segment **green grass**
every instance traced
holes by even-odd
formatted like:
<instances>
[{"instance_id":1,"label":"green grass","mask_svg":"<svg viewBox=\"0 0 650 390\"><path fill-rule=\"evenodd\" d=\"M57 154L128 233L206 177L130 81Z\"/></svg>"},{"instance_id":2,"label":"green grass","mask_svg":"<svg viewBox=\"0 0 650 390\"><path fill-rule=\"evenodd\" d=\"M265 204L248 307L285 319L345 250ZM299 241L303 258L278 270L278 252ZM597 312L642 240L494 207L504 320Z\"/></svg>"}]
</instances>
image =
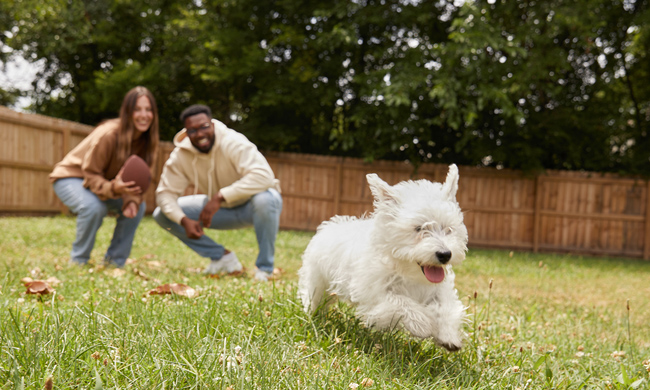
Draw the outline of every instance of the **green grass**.
<instances>
[{"instance_id":1,"label":"green grass","mask_svg":"<svg viewBox=\"0 0 650 390\"><path fill-rule=\"evenodd\" d=\"M83 268L66 264L75 229L75 218L61 216L50 218L0 218L0 389L42 389L49 377L55 389L229 389L351 389L357 383L360 389L606 389L649 388L650 350L650 263L637 260L520 253L471 249L465 262L455 269L458 294L467 306L466 345L459 353L448 353L429 342L411 338L401 332L376 332L355 321L352 308L342 303L312 318L302 312L296 290L300 257L312 233L284 231L278 236L276 265L284 272L274 283L257 283L251 278L257 247L252 230L208 232L238 254L248 272L242 277L207 278L198 272L205 262L146 217L138 231L132 254L133 261L122 271L98 266L112 234L114 220L108 217L100 230L91 265ZM200 291L198 297L152 296L146 293L162 283L185 283ZM54 293L44 296L26 295L21 278L60 279Z\"/></svg>"}]
</instances>

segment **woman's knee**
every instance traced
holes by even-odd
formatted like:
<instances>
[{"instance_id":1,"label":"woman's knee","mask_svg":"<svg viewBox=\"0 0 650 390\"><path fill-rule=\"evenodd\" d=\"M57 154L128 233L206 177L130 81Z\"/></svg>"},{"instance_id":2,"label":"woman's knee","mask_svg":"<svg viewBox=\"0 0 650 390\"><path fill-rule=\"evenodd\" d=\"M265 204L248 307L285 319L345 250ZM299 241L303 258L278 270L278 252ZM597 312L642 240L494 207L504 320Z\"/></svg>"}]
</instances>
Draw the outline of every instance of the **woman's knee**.
<instances>
[{"instance_id":1,"label":"woman's knee","mask_svg":"<svg viewBox=\"0 0 650 390\"><path fill-rule=\"evenodd\" d=\"M98 199L94 199L87 197L79 206L77 210L77 215L81 217L90 218L97 219L95 218L103 219L107 215L108 211L108 206Z\"/></svg>"}]
</instances>

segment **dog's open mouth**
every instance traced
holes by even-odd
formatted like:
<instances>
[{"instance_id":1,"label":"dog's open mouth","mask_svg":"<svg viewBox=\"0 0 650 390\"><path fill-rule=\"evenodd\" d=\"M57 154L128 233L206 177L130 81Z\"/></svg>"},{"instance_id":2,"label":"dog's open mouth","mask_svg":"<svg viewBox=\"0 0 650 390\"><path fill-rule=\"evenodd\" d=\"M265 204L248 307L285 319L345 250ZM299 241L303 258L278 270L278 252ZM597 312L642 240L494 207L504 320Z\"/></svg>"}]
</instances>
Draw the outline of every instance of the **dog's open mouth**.
<instances>
[{"instance_id":1,"label":"dog's open mouth","mask_svg":"<svg viewBox=\"0 0 650 390\"><path fill-rule=\"evenodd\" d=\"M435 266L421 266L422 271L425 276L429 282L434 283L440 283L444 280L445 276L445 270L443 267Z\"/></svg>"}]
</instances>

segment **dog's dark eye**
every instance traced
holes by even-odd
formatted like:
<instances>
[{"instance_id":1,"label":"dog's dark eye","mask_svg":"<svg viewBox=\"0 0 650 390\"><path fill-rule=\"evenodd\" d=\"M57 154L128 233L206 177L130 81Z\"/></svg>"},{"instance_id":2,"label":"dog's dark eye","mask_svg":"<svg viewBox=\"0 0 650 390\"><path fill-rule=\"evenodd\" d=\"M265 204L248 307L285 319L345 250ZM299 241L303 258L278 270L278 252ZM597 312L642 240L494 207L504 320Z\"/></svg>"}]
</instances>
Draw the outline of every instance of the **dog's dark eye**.
<instances>
[{"instance_id":1,"label":"dog's dark eye","mask_svg":"<svg viewBox=\"0 0 650 390\"><path fill-rule=\"evenodd\" d=\"M420 232L422 229L422 227L421 226L417 226L415 229L416 232Z\"/></svg>"}]
</instances>

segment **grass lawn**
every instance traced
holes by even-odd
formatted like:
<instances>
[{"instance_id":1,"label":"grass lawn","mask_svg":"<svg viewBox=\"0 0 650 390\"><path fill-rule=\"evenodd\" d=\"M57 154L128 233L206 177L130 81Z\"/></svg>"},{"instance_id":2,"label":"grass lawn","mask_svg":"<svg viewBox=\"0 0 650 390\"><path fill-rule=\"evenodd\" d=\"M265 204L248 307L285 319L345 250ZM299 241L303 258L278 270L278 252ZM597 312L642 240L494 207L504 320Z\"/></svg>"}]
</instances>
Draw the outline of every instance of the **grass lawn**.
<instances>
[{"instance_id":1,"label":"grass lawn","mask_svg":"<svg viewBox=\"0 0 650 390\"><path fill-rule=\"evenodd\" d=\"M98 266L111 237L115 219L104 219L90 265L81 268L67 263L75 228L75 218L59 216L39 218L0 218L0 389L110 389L541 389L607 389L650 388L650 263L639 260L525 253L471 249L464 264L455 268L458 292L467 309L466 346L458 353L448 353L427 340L414 339L399 331L383 333L368 329L354 319L352 307L342 303L312 318L302 312L296 290L300 257L312 233L281 231L277 241L276 266L283 270L277 281L257 284L252 277L257 249L253 230L208 232L239 256L248 272L240 277L210 278L199 273L207 263L146 217L137 232L130 262L123 270ZM148 291L164 283L184 283L199 291L192 299L174 295L148 295ZM26 294L21 278L53 279L55 292L44 296Z\"/></svg>"}]
</instances>

